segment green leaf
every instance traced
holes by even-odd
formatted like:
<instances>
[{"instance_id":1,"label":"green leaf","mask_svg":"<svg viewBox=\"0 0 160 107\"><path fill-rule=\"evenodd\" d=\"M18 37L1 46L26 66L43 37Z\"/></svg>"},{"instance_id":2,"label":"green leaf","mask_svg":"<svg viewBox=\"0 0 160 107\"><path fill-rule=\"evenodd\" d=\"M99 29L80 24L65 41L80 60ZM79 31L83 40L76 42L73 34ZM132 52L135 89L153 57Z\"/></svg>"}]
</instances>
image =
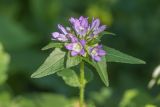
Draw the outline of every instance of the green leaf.
<instances>
[{"instance_id":1,"label":"green leaf","mask_svg":"<svg viewBox=\"0 0 160 107\"><path fill-rule=\"evenodd\" d=\"M107 52L106 59L107 62L118 62L122 63L137 64L145 64L145 61L139 59L128 55L121 52L112 48L105 46L103 46L105 51Z\"/></svg>"},{"instance_id":2,"label":"green leaf","mask_svg":"<svg viewBox=\"0 0 160 107\"><path fill-rule=\"evenodd\" d=\"M86 83L87 83L93 80L94 76L93 71L92 73L91 69L89 69L86 65L85 68L85 79Z\"/></svg>"},{"instance_id":3,"label":"green leaf","mask_svg":"<svg viewBox=\"0 0 160 107\"><path fill-rule=\"evenodd\" d=\"M116 34L111 32L105 31L101 34L104 35L111 35L116 36Z\"/></svg>"},{"instance_id":4,"label":"green leaf","mask_svg":"<svg viewBox=\"0 0 160 107\"><path fill-rule=\"evenodd\" d=\"M87 60L89 59L84 58L84 60L94 67L98 73L101 79L106 86L109 86L109 83L107 71L107 66L106 62L105 57L102 57L102 60L98 62Z\"/></svg>"},{"instance_id":5,"label":"green leaf","mask_svg":"<svg viewBox=\"0 0 160 107\"><path fill-rule=\"evenodd\" d=\"M56 42L52 42L50 43L41 49L43 50L47 50L53 48L62 48L64 44L62 43Z\"/></svg>"},{"instance_id":6,"label":"green leaf","mask_svg":"<svg viewBox=\"0 0 160 107\"><path fill-rule=\"evenodd\" d=\"M62 77L63 81L64 80L67 85L74 87L79 87L80 85L80 84L78 76L74 70L70 69L65 69L59 72L57 72L57 75L61 77Z\"/></svg>"},{"instance_id":7,"label":"green leaf","mask_svg":"<svg viewBox=\"0 0 160 107\"><path fill-rule=\"evenodd\" d=\"M80 70L79 69L79 67L78 67L74 70L70 69L65 69L61 71L57 72L57 75L61 77L62 77L62 78L65 82L67 85L74 87L79 87L80 85L79 77L75 70ZM85 66L85 84L92 80L93 78L93 74L90 69Z\"/></svg>"},{"instance_id":8,"label":"green leaf","mask_svg":"<svg viewBox=\"0 0 160 107\"><path fill-rule=\"evenodd\" d=\"M74 57L70 55L70 53L69 51L67 58L66 64L66 68L68 68L78 65L82 60L80 56L74 56Z\"/></svg>"},{"instance_id":9,"label":"green leaf","mask_svg":"<svg viewBox=\"0 0 160 107\"><path fill-rule=\"evenodd\" d=\"M87 44L89 45L94 45L100 42L101 40L100 39L101 37L99 35L99 38L96 38L92 40Z\"/></svg>"},{"instance_id":10,"label":"green leaf","mask_svg":"<svg viewBox=\"0 0 160 107\"><path fill-rule=\"evenodd\" d=\"M31 75L32 78L38 78L46 76L52 74L56 73L56 72L64 69L65 67L64 62L65 64L65 57L66 53L62 51L58 48L56 48L49 56L41 66L40 66L38 70Z\"/></svg>"}]
</instances>

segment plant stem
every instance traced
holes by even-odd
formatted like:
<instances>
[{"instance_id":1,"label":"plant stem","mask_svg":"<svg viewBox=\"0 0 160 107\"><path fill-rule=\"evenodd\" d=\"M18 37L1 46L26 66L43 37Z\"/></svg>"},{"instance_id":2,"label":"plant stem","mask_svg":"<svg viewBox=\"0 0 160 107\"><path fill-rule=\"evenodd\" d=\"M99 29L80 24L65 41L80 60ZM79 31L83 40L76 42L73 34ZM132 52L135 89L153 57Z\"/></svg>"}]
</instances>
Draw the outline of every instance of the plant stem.
<instances>
[{"instance_id":1,"label":"plant stem","mask_svg":"<svg viewBox=\"0 0 160 107\"><path fill-rule=\"evenodd\" d=\"M80 64L80 100L79 98L80 102L79 105L81 106L79 107L84 107L84 95L85 83L85 79L84 74L85 76L84 71L84 64L83 60Z\"/></svg>"}]
</instances>

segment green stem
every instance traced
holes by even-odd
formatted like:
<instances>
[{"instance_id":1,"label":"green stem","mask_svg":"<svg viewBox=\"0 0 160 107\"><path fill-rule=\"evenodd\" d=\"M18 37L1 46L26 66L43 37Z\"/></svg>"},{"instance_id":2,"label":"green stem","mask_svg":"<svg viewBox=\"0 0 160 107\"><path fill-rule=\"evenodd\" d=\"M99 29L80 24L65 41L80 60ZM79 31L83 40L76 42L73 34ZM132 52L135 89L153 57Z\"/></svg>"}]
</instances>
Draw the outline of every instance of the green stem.
<instances>
[{"instance_id":1,"label":"green stem","mask_svg":"<svg viewBox=\"0 0 160 107\"><path fill-rule=\"evenodd\" d=\"M84 74L85 76L84 71L84 63L83 60L80 64L80 100L79 98L80 102L79 105L80 103L80 107L84 107L84 95L85 83L85 79Z\"/></svg>"}]
</instances>

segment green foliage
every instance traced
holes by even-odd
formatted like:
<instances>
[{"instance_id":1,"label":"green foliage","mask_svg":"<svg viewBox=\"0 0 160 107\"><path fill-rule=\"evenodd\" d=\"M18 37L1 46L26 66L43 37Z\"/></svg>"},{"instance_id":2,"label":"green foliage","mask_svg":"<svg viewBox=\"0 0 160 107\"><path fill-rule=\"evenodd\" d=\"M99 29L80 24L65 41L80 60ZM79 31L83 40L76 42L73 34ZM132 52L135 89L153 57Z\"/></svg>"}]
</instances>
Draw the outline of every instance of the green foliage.
<instances>
[{"instance_id":1,"label":"green foliage","mask_svg":"<svg viewBox=\"0 0 160 107\"><path fill-rule=\"evenodd\" d=\"M158 107L156 105L148 104L146 105L144 106L146 107Z\"/></svg>"},{"instance_id":2,"label":"green foliage","mask_svg":"<svg viewBox=\"0 0 160 107\"><path fill-rule=\"evenodd\" d=\"M11 102L11 98L10 93L6 91L2 91L1 93L0 91L0 107L11 107L9 106Z\"/></svg>"},{"instance_id":3,"label":"green foliage","mask_svg":"<svg viewBox=\"0 0 160 107\"><path fill-rule=\"evenodd\" d=\"M52 74L56 73L56 72L64 69L65 67L65 62L64 64L65 58L66 53L61 50L57 48L49 55L49 56L45 61L39 68L35 73L33 73L31 77L34 78L38 78L46 76Z\"/></svg>"},{"instance_id":4,"label":"green foliage","mask_svg":"<svg viewBox=\"0 0 160 107\"><path fill-rule=\"evenodd\" d=\"M84 69L85 69L85 82L87 83L93 80L94 76L93 71L92 73L91 69L89 69L86 65Z\"/></svg>"},{"instance_id":5,"label":"green foliage","mask_svg":"<svg viewBox=\"0 0 160 107\"><path fill-rule=\"evenodd\" d=\"M56 31L57 22L64 23L66 24L67 20L70 16L77 17L81 15L98 18L102 20L103 24L107 24L107 30L114 32L118 35L115 39L113 36L103 36L103 43L109 46L113 46L120 50L121 48L127 52L132 53L132 50L134 50L134 54L143 57L147 61L148 65L129 67L131 66L123 66L120 64L112 64L109 68L111 78L110 79L111 83L110 87L113 88L113 96L106 101L106 103L95 107L118 107L118 103L121 98L122 92L128 91L126 89L133 87L140 87L142 89L146 89L146 81L148 81L151 76L151 70L159 63L160 55L160 47L159 42L160 38L159 33L160 35L160 10L159 8L160 0L124 0L120 1L116 0L87 0L83 2L80 0L68 0L64 1L60 0L0 0L0 40L11 57L10 65L7 74L5 70L5 77L8 77L7 83L3 85L0 86L0 89L3 88L5 86L9 87L14 96L10 99L14 99L17 98L15 102L22 98L21 102L26 99L27 104L23 104L23 106L19 106L18 103L13 103L8 100L2 100L2 94L1 89L0 92L0 106L5 107L2 103L7 103L13 106L8 107L17 107L29 106L29 103L35 103L33 96L41 95L40 91L42 92L46 91L56 93L62 93L67 96L74 97L76 89L72 89L62 84L62 82L52 76L36 80L34 79L30 79L29 76L36 68L36 67L40 65L42 60L48 56L45 52L41 52L39 49L50 41L49 33ZM95 75L93 81L87 88L86 94L88 95L91 90L95 91L102 87L99 81ZM152 97L151 92L155 97L159 95L159 90L156 88L160 86L155 86L152 90L148 90L148 94ZM36 92L37 94L30 97L22 96L22 94L33 93L31 92ZM146 104L141 107L150 106L155 104ZM119 62L124 63L121 58L118 57ZM110 59L109 57L109 62L112 61L113 63L116 59ZM0 79L1 79L4 74L0 74ZM59 102L55 100L49 100L53 102ZM88 100L92 99L87 97L86 99ZM4 62L0 58L0 62ZM159 104L160 100L156 100ZM54 107L53 103L50 107ZM85 69L86 73L89 70ZM9 94L8 90L6 93ZM110 65L108 62L107 65ZM140 90L139 88L135 89ZM84 66L88 66L87 64ZM99 95L97 92L97 96ZM160 107L160 105L156 106Z\"/></svg>"},{"instance_id":6,"label":"green foliage","mask_svg":"<svg viewBox=\"0 0 160 107\"><path fill-rule=\"evenodd\" d=\"M42 48L42 50L47 50L53 48L62 48L64 44L62 43L54 42L50 42L49 44Z\"/></svg>"},{"instance_id":7,"label":"green foliage","mask_svg":"<svg viewBox=\"0 0 160 107\"><path fill-rule=\"evenodd\" d=\"M79 64L82 60L82 59L80 56L72 57L69 52L66 59L65 60L66 53L62 51L58 48L56 48L50 55L46 60L34 74L32 74L32 77L35 78L39 78L47 75L54 74L54 73L64 69L67 68L73 67ZM109 83L107 71L107 66L106 61L109 62L119 62L123 63L138 64L145 64L145 62L141 60L123 53L114 49L110 48L106 46L104 46L104 48L107 52L107 53L106 57L103 57L101 62L90 61L88 58L84 58L84 60L95 68L104 84L107 86L109 85ZM58 75L61 76L65 81L65 82L71 86L77 87L78 85L79 87L79 83L77 83L77 80L74 84L69 76L70 75L75 76L73 77L77 78L79 77L76 77L76 73L72 73L75 71L71 70L68 70L71 71L66 74L65 71L62 72ZM43 48L43 50L51 48L56 47L62 46L62 44L52 43ZM68 71L67 69L66 71ZM65 65L66 63L66 66Z\"/></svg>"},{"instance_id":8,"label":"green foliage","mask_svg":"<svg viewBox=\"0 0 160 107\"><path fill-rule=\"evenodd\" d=\"M23 49L21 48L25 48L31 45L32 44L34 39L33 38L31 35L31 33L30 33L20 25L11 20L8 20L10 19L4 17L0 17L0 40L4 45L6 47L9 49L15 50L15 49L19 48Z\"/></svg>"},{"instance_id":9,"label":"green foliage","mask_svg":"<svg viewBox=\"0 0 160 107\"><path fill-rule=\"evenodd\" d=\"M107 62L118 62L122 63L137 64L145 64L145 62L137 58L130 56L119 51L109 47L105 46L104 47L105 51L107 52L106 59Z\"/></svg>"},{"instance_id":10,"label":"green foliage","mask_svg":"<svg viewBox=\"0 0 160 107\"><path fill-rule=\"evenodd\" d=\"M142 91L137 90L133 89L131 90L127 90L124 95L121 101L119 106L122 107L144 107L146 105L151 103L152 102L151 98L152 99L148 94Z\"/></svg>"},{"instance_id":11,"label":"green foliage","mask_svg":"<svg viewBox=\"0 0 160 107\"><path fill-rule=\"evenodd\" d=\"M57 72L58 76L62 77L62 78L65 82L67 85L74 87L79 87L80 86L80 82L78 76L74 70L70 69L67 69L63 70L59 72Z\"/></svg>"},{"instance_id":12,"label":"green foliage","mask_svg":"<svg viewBox=\"0 0 160 107\"><path fill-rule=\"evenodd\" d=\"M1 85L6 81L8 76L7 77L7 72L6 72L8 68L8 65L10 60L10 56L6 53L4 52L1 42L0 45L0 85Z\"/></svg>"},{"instance_id":13,"label":"green foliage","mask_svg":"<svg viewBox=\"0 0 160 107\"><path fill-rule=\"evenodd\" d=\"M110 98L112 94L112 90L109 88L105 88L107 87L103 88L99 91L97 92L91 92L90 95L90 99L97 103L99 105L103 105L106 101L106 100Z\"/></svg>"},{"instance_id":14,"label":"green foliage","mask_svg":"<svg viewBox=\"0 0 160 107\"><path fill-rule=\"evenodd\" d=\"M89 60L84 58L84 60L95 68L99 75L104 84L107 86L109 85L108 77L107 70L107 66L105 58L103 56L102 61L98 62L92 61Z\"/></svg>"},{"instance_id":15,"label":"green foliage","mask_svg":"<svg viewBox=\"0 0 160 107\"><path fill-rule=\"evenodd\" d=\"M111 35L115 36L116 34L111 32L105 31L101 33L103 34L101 35Z\"/></svg>"},{"instance_id":16,"label":"green foliage","mask_svg":"<svg viewBox=\"0 0 160 107\"><path fill-rule=\"evenodd\" d=\"M68 52L68 54L66 64L66 68L68 68L78 65L82 60L83 59L79 56L74 56L76 57L71 56L70 52Z\"/></svg>"},{"instance_id":17,"label":"green foliage","mask_svg":"<svg viewBox=\"0 0 160 107\"><path fill-rule=\"evenodd\" d=\"M80 85L79 76L77 72L75 72L80 70L78 68L80 67L76 67L76 69L75 70L69 69L65 69L61 71L57 72L57 75L61 77L62 77L62 78L65 82L67 85L74 87L79 87ZM85 67L85 83L86 83L90 82L93 78L93 74L89 68L87 67Z\"/></svg>"}]
</instances>

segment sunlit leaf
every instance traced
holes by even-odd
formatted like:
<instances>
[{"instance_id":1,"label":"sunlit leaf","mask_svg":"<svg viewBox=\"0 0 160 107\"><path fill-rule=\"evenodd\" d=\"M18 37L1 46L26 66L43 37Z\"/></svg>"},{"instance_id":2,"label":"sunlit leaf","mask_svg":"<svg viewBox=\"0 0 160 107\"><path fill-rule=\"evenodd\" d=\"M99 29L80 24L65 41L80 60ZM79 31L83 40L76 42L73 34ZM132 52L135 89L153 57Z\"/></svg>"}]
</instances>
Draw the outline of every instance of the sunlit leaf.
<instances>
[{"instance_id":1,"label":"sunlit leaf","mask_svg":"<svg viewBox=\"0 0 160 107\"><path fill-rule=\"evenodd\" d=\"M107 62L118 62L122 63L137 64L145 64L145 61L139 59L128 55L121 52L112 48L105 46L104 45L104 50L107 52L106 59Z\"/></svg>"},{"instance_id":2,"label":"sunlit leaf","mask_svg":"<svg viewBox=\"0 0 160 107\"><path fill-rule=\"evenodd\" d=\"M49 56L45 61L38 69L38 70L31 75L32 78L38 78L46 76L52 74L56 73L56 72L64 69L65 67L64 63L65 59L65 57L66 53L57 48L49 55Z\"/></svg>"}]
</instances>

